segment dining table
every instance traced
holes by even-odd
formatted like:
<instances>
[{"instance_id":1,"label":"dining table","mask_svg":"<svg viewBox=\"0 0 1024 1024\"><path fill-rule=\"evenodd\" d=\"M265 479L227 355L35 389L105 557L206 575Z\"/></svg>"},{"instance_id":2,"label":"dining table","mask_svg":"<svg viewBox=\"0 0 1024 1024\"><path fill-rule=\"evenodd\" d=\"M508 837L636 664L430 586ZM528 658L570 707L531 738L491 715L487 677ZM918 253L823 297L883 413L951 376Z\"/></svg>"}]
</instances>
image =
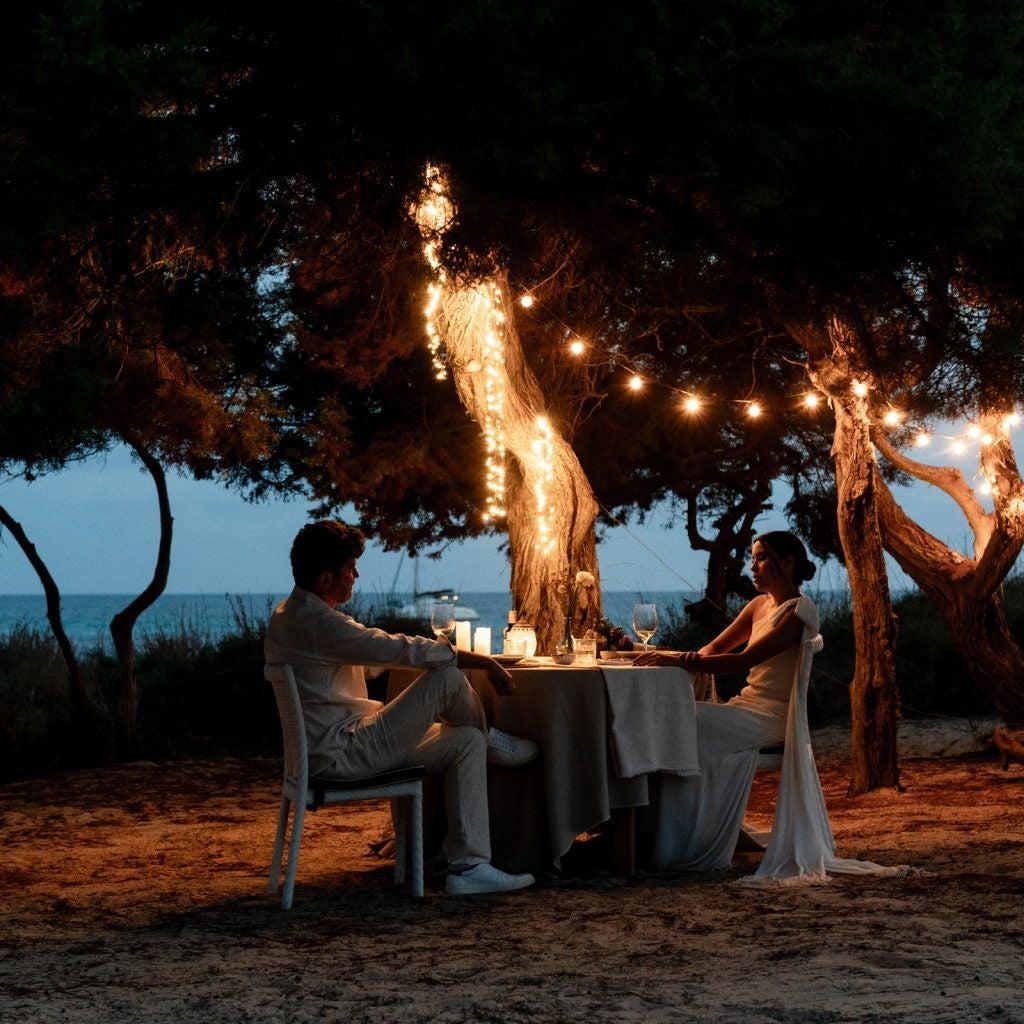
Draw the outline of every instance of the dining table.
<instances>
[{"instance_id":1,"label":"dining table","mask_svg":"<svg viewBox=\"0 0 1024 1024\"><path fill-rule=\"evenodd\" d=\"M493 863L505 871L547 873L562 869L562 859L579 837L611 823L618 870L630 873L634 863L634 810L649 804L655 774L698 775L693 675L678 667L635 667L629 660L556 666L550 658L528 658L508 667L515 685L514 693L498 697L483 670L468 671L467 678L480 697L489 721L503 731L538 742L542 755L534 762L518 768L489 767L488 791ZM416 679L418 670L396 669L392 671L387 692L390 699Z\"/></svg>"}]
</instances>

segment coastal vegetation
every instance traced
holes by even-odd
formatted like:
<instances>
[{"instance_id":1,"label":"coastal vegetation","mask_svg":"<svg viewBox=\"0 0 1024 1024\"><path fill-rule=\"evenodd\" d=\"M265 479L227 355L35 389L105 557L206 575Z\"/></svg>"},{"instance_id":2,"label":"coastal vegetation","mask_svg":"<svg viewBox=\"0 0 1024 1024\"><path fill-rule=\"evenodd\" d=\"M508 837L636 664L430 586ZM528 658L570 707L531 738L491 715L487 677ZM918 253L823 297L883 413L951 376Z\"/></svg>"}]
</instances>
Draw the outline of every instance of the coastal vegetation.
<instances>
[{"instance_id":1,"label":"coastal vegetation","mask_svg":"<svg viewBox=\"0 0 1024 1024\"><path fill-rule=\"evenodd\" d=\"M221 755L279 756L279 727L270 687L263 683L262 633L268 610L236 598L233 603L233 628L219 637L202 624L184 618L171 627L151 629L140 635L137 666L139 685L139 747L133 757L157 761ZM83 676L97 708L92 719L84 721L77 713L62 657L52 634L21 624L0 637L0 779L25 778L112 762L117 758L116 731L119 667L113 651L98 643L80 653ZM947 629L925 595L913 591L894 601L900 638L895 664L904 718L939 716L980 717L994 714L988 700L974 688ZM848 597L838 597L821 609L825 650L815 659L809 703L812 726L850 720L849 684L854 672L853 616ZM679 649L704 643L706 628L689 621L681 605L665 609L661 645ZM1024 641L1024 576L1008 579L1003 596L1014 639ZM364 620L391 629L430 634L428 625L398 618L367 600L352 610ZM722 679L718 689L723 700L737 690L739 680ZM380 696L384 683L371 681L371 691Z\"/></svg>"}]
</instances>

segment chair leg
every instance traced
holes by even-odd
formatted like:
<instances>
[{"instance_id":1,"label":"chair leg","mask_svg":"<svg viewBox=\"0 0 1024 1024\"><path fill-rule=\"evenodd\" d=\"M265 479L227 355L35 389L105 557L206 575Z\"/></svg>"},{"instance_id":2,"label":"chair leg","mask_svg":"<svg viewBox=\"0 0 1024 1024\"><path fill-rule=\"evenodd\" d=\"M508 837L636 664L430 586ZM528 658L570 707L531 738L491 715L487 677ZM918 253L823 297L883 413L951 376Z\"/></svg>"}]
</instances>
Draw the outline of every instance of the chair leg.
<instances>
[{"instance_id":1,"label":"chair leg","mask_svg":"<svg viewBox=\"0 0 1024 1024\"><path fill-rule=\"evenodd\" d=\"M270 894L274 894L278 891L280 878L280 869L290 810L291 802L288 797L283 795L281 801L278 821L268 881L267 890Z\"/></svg>"},{"instance_id":2,"label":"chair leg","mask_svg":"<svg viewBox=\"0 0 1024 1024\"><path fill-rule=\"evenodd\" d=\"M395 797L390 800L392 823L395 840L395 885L402 885L406 880L409 851L408 837L409 817L409 797Z\"/></svg>"},{"instance_id":3,"label":"chair leg","mask_svg":"<svg viewBox=\"0 0 1024 1024\"><path fill-rule=\"evenodd\" d=\"M424 898L423 820L422 797L422 790L418 790L408 801L409 812L411 819L410 823L411 843L411 869L412 895L417 898Z\"/></svg>"},{"instance_id":4,"label":"chair leg","mask_svg":"<svg viewBox=\"0 0 1024 1024\"><path fill-rule=\"evenodd\" d=\"M284 885L281 903L282 909L287 910L291 908L295 881L299 859L302 833L306 808L305 803L300 801L295 803L295 813L293 818L291 838L288 847L288 851Z\"/></svg>"}]
</instances>

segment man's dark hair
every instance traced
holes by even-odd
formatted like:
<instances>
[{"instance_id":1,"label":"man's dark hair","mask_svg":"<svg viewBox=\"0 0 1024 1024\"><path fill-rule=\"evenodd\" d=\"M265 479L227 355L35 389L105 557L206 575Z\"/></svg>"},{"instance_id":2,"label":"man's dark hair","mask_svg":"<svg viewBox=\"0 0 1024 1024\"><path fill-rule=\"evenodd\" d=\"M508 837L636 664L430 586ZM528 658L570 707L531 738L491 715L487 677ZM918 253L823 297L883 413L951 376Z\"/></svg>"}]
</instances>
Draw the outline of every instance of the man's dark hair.
<instances>
[{"instance_id":1,"label":"man's dark hair","mask_svg":"<svg viewBox=\"0 0 1024 1024\"><path fill-rule=\"evenodd\" d=\"M320 573L336 570L351 558L359 558L365 549L365 537L359 529L337 520L322 520L303 526L295 537L290 554L291 565L295 584L305 589L312 589Z\"/></svg>"}]
</instances>

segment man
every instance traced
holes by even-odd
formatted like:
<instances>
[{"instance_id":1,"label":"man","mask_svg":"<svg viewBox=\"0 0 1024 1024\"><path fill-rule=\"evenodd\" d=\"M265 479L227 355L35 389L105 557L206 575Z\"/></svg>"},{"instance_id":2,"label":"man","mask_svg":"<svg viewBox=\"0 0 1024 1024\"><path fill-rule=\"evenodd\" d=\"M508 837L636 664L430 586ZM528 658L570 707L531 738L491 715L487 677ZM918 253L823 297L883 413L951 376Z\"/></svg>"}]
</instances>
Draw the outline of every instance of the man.
<instances>
[{"instance_id":1,"label":"man","mask_svg":"<svg viewBox=\"0 0 1024 1024\"><path fill-rule=\"evenodd\" d=\"M452 648L447 642L393 634L364 626L333 607L351 599L365 542L361 531L340 521L320 521L304 526L295 538L290 555L295 586L290 596L275 609L265 637L266 661L292 665L302 705L308 743L310 772L347 781L416 763L443 775L448 827L442 850L449 864L446 891L450 896L512 891L534 883L532 874L511 875L492 867L487 803L486 762L518 766L538 756L537 744L488 728L480 702L460 669L482 669L500 696L514 691L511 675L490 657ZM428 670L388 706L368 698L363 665L392 667L411 666Z\"/></svg>"}]
</instances>

